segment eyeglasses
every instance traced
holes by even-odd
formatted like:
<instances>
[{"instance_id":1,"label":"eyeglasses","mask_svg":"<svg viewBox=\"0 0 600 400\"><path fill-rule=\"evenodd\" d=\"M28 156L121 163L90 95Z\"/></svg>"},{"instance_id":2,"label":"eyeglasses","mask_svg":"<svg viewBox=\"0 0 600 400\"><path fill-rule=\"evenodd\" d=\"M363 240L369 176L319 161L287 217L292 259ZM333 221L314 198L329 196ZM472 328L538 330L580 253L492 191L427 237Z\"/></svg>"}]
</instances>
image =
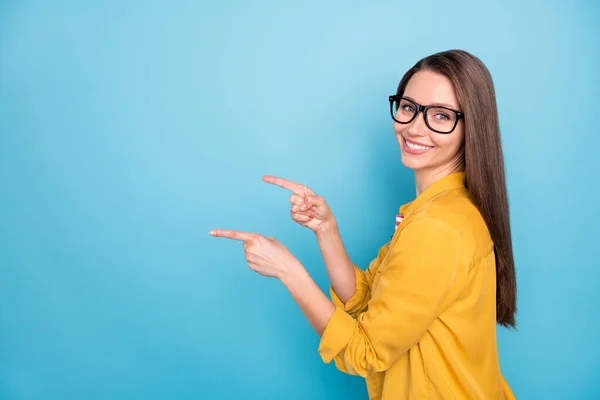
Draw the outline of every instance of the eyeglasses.
<instances>
[{"instance_id":1,"label":"eyeglasses","mask_svg":"<svg viewBox=\"0 0 600 400\"><path fill-rule=\"evenodd\" d=\"M441 106L424 106L398 95L389 96L390 106L390 112L394 121L403 124L407 124L411 122L415 119L419 112L423 112L425 122L428 128L435 132L443 134L451 133L457 125L459 119L464 118L464 114L462 112Z\"/></svg>"}]
</instances>

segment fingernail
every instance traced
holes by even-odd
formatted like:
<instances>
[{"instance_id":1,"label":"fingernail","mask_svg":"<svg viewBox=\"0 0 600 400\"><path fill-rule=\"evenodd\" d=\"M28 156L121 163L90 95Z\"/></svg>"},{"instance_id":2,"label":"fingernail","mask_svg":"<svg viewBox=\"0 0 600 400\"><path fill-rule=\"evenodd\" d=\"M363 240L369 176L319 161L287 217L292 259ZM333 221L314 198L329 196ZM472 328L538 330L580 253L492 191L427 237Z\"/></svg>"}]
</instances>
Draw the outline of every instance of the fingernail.
<instances>
[{"instance_id":1,"label":"fingernail","mask_svg":"<svg viewBox=\"0 0 600 400\"><path fill-rule=\"evenodd\" d=\"M208 233L213 236L217 234L216 233L214 230L212 230Z\"/></svg>"}]
</instances>

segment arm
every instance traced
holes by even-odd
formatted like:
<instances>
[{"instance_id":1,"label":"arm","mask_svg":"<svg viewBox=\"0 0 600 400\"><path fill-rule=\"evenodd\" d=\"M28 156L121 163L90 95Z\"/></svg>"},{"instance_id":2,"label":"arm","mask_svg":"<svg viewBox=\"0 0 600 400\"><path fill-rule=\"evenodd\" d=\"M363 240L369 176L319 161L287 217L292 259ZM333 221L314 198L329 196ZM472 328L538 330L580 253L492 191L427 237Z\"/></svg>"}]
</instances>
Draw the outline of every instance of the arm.
<instances>
[{"instance_id":1,"label":"arm","mask_svg":"<svg viewBox=\"0 0 600 400\"><path fill-rule=\"evenodd\" d=\"M365 272L354 265L349 258L341 239L336 221L329 206L323 197L318 195L306 186L281 178L267 175L262 178L266 182L287 189L293 192L290 198L291 208L290 213L293 220L300 225L307 227L315 232L319 246L331 284L330 293L335 305L343 308L353 315L365 309L368 301L372 280L371 267Z\"/></svg>"},{"instance_id":2,"label":"arm","mask_svg":"<svg viewBox=\"0 0 600 400\"><path fill-rule=\"evenodd\" d=\"M356 316L367 308L368 302L371 296L371 288L374 274L379 266L388 249L389 243L381 247L376 258L370 264L365 272L350 261L345 249L336 223L335 222L315 232L319 246L331 284L330 293L334 305L343 309L351 315Z\"/></svg>"},{"instance_id":3,"label":"arm","mask_svg":"<svg viewBox=\"0 0 600 400\"><path fill-rule=\"evenodd\" d=\"M420 219L411 223L404 228L399 239L389 251L387 264L381 274L377 290L373 292L369 308L355 319L338 308L331 317L322 336L319 351L324 361L329 362L334 358L337 367L344 372L365 377L385 370L420 340L440 313L453 299L447 295L451 292L455 293L464 286L467 274L467 266L460 263L460 233L445 223L431 219Z\"/></svg>"},{"instance_id":4,"label":"arm","mask_svg":"<svg viewBox=\"0 0 600 400\"><path fill-rule=\"evenodd\" d=\"M360 284L359 280L355 272L355 266L351 261L344 247L336 222L331 223L315 233L318 243L331 284L332 290L334 291L341 302L345 303L357 292L357 282Z\"/></svg>"},{"instance_id":5,"label":"arm","mask_svg":"<svg viewBox=\"0 0 600 400\"><path fill-rule=\"evenodd\" d=\"M335 219L328 204L323 197L318 195L306 186L281 178L267 175L262 178L266 182L287 189L293 192L290 198L291 208L290 213L292 218L295 222L312 230L316 234L319 246L331 284L330 292L334 305L338 306L353 315L366 309L370 294L370 290L373 279L373 274L379 263L380 257L372 262L365 273L351 262L343 245Z\"/></svg>"},{"instance_id":6,"label":"arm","mask_svg":"<svg viewBox=\"0 0 600 400\"><path fill-rule=\"evenodd\" d=\"M421 220L412 223L404 228L401 239L390 249L389 260L381 276L377 290L373 292L368 310L353 318L342 309L321 298L307 278L283 280L303 312L321 336L319 351L323 360L328 363L334 360L338 368L347 373L365 377L386 369L420 340L439 313L451 300L447 295L453 289L458 290L466 281L466 266L459 265L460 235L454 229L436 220Z\"/></svg>"},{"instance_id":7,"label":"arm","mask_svg":"<svg viewBox=\"0 0 600 400\"><path fill-rule=\"evenodd\" d=\"M304 268L295 268L281 278L281 281L286 287L313 328L320 337L323 333L327 324L336 310L336 306L332 303L316 284Z\"/></svg>"}]
</instances>

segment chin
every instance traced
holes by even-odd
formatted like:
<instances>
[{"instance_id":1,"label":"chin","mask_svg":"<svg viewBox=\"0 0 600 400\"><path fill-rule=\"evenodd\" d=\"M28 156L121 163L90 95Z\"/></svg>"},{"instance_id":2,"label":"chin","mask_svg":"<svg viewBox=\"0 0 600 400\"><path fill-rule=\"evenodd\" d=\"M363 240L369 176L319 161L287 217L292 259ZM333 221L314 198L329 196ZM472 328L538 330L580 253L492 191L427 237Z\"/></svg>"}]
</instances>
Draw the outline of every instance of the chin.
<instances>
[{"instance_id":1,"label":"chin","mask_svg":"<svg viewBox=\"0 0 600 400\"><path fill-rule=\"evenodd\" d=\"M423 169L427 167L427 162L423 162L426 160L418 160L411 156L412 155L407 155L406 153L402 152L401 157L401 161L402 163L405 167L416 171L417 170Z\"/></svg>"}]
</instances>

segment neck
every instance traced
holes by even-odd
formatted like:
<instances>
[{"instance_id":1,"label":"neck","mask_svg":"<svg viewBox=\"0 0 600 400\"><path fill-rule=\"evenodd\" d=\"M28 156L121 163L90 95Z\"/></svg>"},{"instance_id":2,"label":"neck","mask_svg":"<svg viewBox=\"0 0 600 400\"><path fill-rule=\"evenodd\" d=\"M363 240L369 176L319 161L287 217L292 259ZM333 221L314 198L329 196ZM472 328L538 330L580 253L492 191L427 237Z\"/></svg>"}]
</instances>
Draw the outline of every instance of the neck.
<instances>
[{"instance_id":1,"label":"neck","mask_svg":"<svg viewBox=\"0 0 600 400\"><path fill-rule=\"evenodd\" d=\"M419 170L415 171L416 194L417 198L419 196L436 181L446 176L456 172L464 172L464 166L460 165L461 166L455 167L446 168L435 170Z\"/></svg>"}]
</instances>

